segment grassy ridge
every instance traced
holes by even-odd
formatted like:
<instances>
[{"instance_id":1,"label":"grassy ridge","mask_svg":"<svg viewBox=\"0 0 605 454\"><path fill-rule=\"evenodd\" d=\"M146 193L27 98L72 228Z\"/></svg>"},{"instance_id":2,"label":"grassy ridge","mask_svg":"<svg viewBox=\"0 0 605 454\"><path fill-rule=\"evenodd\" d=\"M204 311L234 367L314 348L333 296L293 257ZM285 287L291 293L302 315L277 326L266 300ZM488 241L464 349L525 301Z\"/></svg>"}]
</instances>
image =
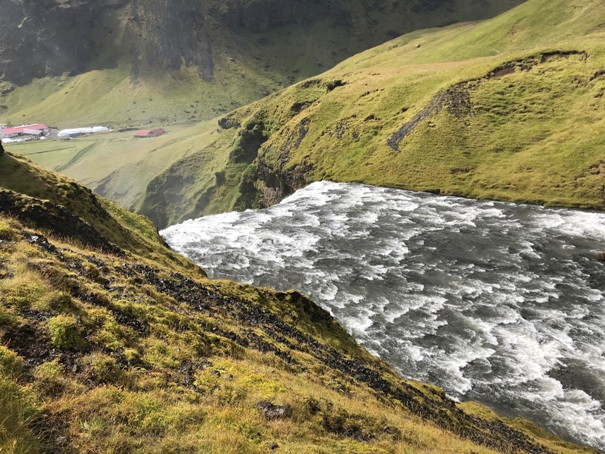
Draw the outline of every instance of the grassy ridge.
<instances>
[{"instance_id":1,"label":"grassy ridge","mask_svg":"<svg viewBox=\"0 0 605 454\"><path fill-rule=\"evenodd\" d=\"M293 453L344 452L359 453L402 452L444 453L541 452L579 453L593 451L565 443L526 422L503 419L477 404L456 405L439 388L403 380L397 373L359 346L326 312L296 291L281 292L225 281L209 281L187 263L173 260L159 241L148 238L161 260L130 250L126 253L89 246L84 228L67 234L50 226L54 215L72 223L75 212L84 218L94 211L99 244L106 240L101 222L114 223L126 232L144 221L114 206L103 214L96 211L103 201L78 197L61 186L68 183L83 195L90 192L69 181L41 170L8 154L0 159L0 169L18 165L19 182L4 183L0 196L0 411L0 450L13 453L58 452L70 453L119 452L127 453L192 452L217 453L266 452L277 444L280 451ZM11 201L28 200L28 208L11 215ZM38 225L31 224L34 210Z\"/></svg>"},{"instance_id":2,"label":"grassy ridge","mask_svg":"<svg viewBox=\"0 0 605 454\"><path fill-rule=\"evenodd\" d=\"M27 224L44 230L45 226L56 234L60 230L66 233L62 236L72 237L79 232L83 243L95 242L97 236L104 239L104 249L109 249L115 252L120 251L124 254L133 254L163 263L193 268L192 264L182 257L166 248L156 229L146 218L126 211L110 201L96 196L88 189L67 178L50 172L17 155L6 153L0 156L0 190L2 190L2 210L18 216ZM74 216L68 221L60 222L67 212Z\"/></svg>"},{"instance_id":3,"label":"grassy ridge","mask_svg":"<svg viewBox=\"0 0 605 454\"><path fill-rule=\"evenodd\" d=\"M437 1L426 7L410 1L378 5L367 5L357 0L342 0L333 5L316 2L257 0L228 2L213 0L201 3L178 2L169 8L164 1L128 2L118 8L100 8L91 23L90 37L79 36L74 28L72 40L90 39L88 55L80 55L78 59L89 62L89 70L74 75L67 68L63 76L37 79L27 86L11 86L9 81L0 80L3 85L0 96L0 123L44 122L62 127L72 127L101 122L112 126L141 125L151 122L169 124L206 120L230 111L295 82L318 73L362 50L414 29L491 16L518 4L521 0L487 0L479 6L471 0ZM35 35L39 30L25 30L32 24L24 20L23 28L11 22L3 24L9 37ZM17 65L21 54L17 44L6 60L8 65ZM55 33L52 22L48 27L48 45L52 48ZM52 12L61 19L61 6ZM69 14L70 6L65 6L65 14Z\"/></svg>"}]
</instances>

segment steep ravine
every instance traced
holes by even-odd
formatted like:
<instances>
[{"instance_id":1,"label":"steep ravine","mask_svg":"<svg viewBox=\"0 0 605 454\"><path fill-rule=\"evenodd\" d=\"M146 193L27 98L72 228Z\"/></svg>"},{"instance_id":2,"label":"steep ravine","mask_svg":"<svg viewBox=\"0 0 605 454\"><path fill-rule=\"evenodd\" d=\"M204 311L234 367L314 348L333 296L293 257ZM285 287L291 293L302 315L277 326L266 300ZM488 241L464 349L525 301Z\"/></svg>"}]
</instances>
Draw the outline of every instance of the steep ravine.
<instances>
[{"instance_id":1,"label":"steep ravine","mask_svg":"<svg viewBox=\"0 0 605 454\"><path fill-rule=\"evenodd\" d=\"M321 77L307 80L220 119L218 134L224 138L211 145L229 157L224 164L224 177L215 187L229 187L229 191L216 191L211 184L206 187L206 197L194 206L191 200L182 197L180 202L189 208L175 211L166 204L152 203L156 196L175 189L161 183L169 181L186 167L178 163L159 177L141 202L146 214L159 220L157 213L165 213L163 226L197 216L228 210L270 206L312 181L363 182L376 185L470 197L561 206L605 209L600 151L601 129L593 126L603 121L603 92L605 88L598 48L577 46L533 52L517 58L497 59L492 63L476 67L470 64L467 77L452 83L435 82L428 95L423 91L408 99L398 99L391 94L408 89L405 79L395 76L385 85L377 68L376 82L372 83L365 68L339 77L337 69ZM249 128L259 129L263 140L251 140ZM436 77L432 71L422 68L424 78ZM237 160L237 155L246 149L246 158Z\"/></svg>"}]
</instances>

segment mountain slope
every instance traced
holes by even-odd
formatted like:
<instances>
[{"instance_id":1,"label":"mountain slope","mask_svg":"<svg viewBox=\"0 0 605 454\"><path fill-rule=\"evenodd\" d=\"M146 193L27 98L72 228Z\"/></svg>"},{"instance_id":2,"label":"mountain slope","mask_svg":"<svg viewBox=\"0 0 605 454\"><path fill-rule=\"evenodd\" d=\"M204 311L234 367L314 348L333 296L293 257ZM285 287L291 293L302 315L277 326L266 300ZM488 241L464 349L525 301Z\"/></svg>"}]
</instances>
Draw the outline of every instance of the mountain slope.
<instances>
[{"instance_id":1,"label":"mountain slope","mask_svg":"<svg viewBox=\"0 0 605 454\"><path fill-rule=\"evenodd\" d=\"M75 205L61 185L67 184L84 195L89 192L73 182L57 177L53 204L45 200L52 176L9 154L0 157L0 170L19 162L23 194L4 187L0 192L0 394L0 448L9 452L262 452L279 447L284 452L528 452L592 452L558 440L524 421L503 419L477 404L455 404L438 388L403 380L392 369L367 353L323 310L295 291L282 293L224 281L209 281L187 262L154 260L132 253L104 249L110 237L90 229L63 230L62 224L86 223L79 215L94 212L105 203L92 195ZM38 207L35 220L30 209L11 210L10 199ZM113 219L121 226L130 216L116 207ZM156 241L156 252L164 260L172 254ZM105 215L96 213L92 222ZM46 184L41 191L40 175Z\"/></svg>"},{"instance_id":2,"label":"mountain slope","mask_svg":"<svg viewBox=\"0 0 605 454\"><path fill-rule=\"evenodd\" d=\"M601 2L589 0L559 1L532 0L492 20L412 33L355 56L317 78L310 79L226 116L221 122L224 136L200 153L216 152L220 139L231 144L221 152L231 156L223 171L227 178L210 184L211 176L195 164L196 154L186 158L150 183L141 211L163 226L218 209L269 205L309 182L323 179L351 181L470 197L605 209L602 157L605 79L605 55L604 38L605 9ZM188 172L199 176L191 186L180 189L170 182L185 178ZM161 198L168 193L180 203L174 207ZM180 198L181 193L199 195L193 199Z\"/></svg>"},{"instance_id":3,"label":"mountain slope","mask_svg":"<svg viewBox=\"0 0 605 454\"><path fill-rule=\"evenodd\" d=\"M367 2L356 0L339 0L328 2L257 0L210 1L160 0L100 0L93 2L50 0L6 0L0 20L0 123L43 122L68 128L74 122L102 123L114 126L186 122L212 118L328 68L349 56L411 30L461 21L490 17L518 4L522 0L484 1L463 0L422 2L415 0L400 1L378 0Z\"/></svg>"}]
</instances>

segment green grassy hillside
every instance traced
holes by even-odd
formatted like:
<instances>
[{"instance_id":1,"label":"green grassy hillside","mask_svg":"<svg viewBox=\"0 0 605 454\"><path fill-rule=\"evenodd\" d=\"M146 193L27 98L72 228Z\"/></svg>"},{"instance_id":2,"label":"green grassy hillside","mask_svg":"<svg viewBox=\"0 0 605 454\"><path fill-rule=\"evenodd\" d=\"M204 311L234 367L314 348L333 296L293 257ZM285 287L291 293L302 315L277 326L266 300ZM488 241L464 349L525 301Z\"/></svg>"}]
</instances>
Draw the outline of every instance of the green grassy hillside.
<instances>
[{"instance_id":1,"label":"green grassy hillside","mask_svg":"<svg viewBox=\"0 0 605 454\"><path fill-rule=\"evenodd\" d=\"M228 169L228 150L237 132L217 137L216 118L293 83L323 71L355 53L411 30L492 16L517 4L522 0L490 0L479 3L473 0L418 2L414 1L369 3L358 0L341 0L329 3L298 0L247 0L192 2L177 0L169 4L159 0L105 0L88 7L81 4L66 4L57 0L25 1L22 6L9 4L0 18L0 60L5 61L6 71L0 78L0 123L19 124L38 121L59 128L99 124L119 129L165 126L169 136L152 141L133 141L131 132L104 134L66 142L44 142L10 145L10 149L62 174L75 178L96 192L132 210L155 213L154 205L172 203L186 217L201 210L195 206L181 206L183 196L201 202L212 199L211 212L233 207L238 180L216 189L215 173L225 172L238 178L245 166L239 165ZM170 185L170 197L141 206L149 183L175 163L193 155L191 164L196 174L158 179L153 187ZM39 58L24 59L22 47L27 45ZM175 218L172 214L159 213L162 224ZM63 49L59 59L53 56L54 48ZM63 44L72 40L77 46ZM69 28L75 21L79 27Z\"/></svg>"},{"instance_id":2,"label":"green grassy hillside","mask_svg":"<svg viewBox=\"0 0 605 454\"><path fill-rule=\"evenodd\" d=\"M123 256L135 255L163 263L193 268L193 265L178 254L172 253L164 244L155 227L144 217L130 213L110 201L94 195L92 191L65 177L52 173L17 155L6 153L0 156L0 210L20 219L25 224L38 229L48 229L56 236L70 238L84 245L91 246Z\"/></svg>"},{"instance_id":3,"label":"green grassy hillside","mask_svg":"<svg viewBox=\"0 0 605 454\"><path fill-rule=\"evenodd\" d=\"M222 132L201 154L220 148L231 157L223 170L225 177L209 187L211 176L195 163L195 155L186 158L152 181L141 209L157 223L174 223L191 216L227 209L270 204L309 182L322 179L352 181L453 195L576 207L605 208L603 170L605 67L605 5L593 0L556 1L532 0L492 20L412 33L355 56L318 77L300 83L256 103L233 112L220 121ZM180 198L181 190L170 182L185 179L189 170L199 177L184 189L189 198ZM175 210L162 196L168 192L181 203Z\"/></svg>"},{"instance_id":4,"label":"green grassy hillside","mask_svg":"<svg viewBox=\"0 0 605 454\"><path fill-rule=\"evenodd\" d=\"M403 380L396 372L363 349L327 313L297 291L279 292L226 281L211 281L184 259L177 259L155 236L146 221L107 203L74 182L39 169L23 159L9 154L0 157L0 426L0 451L12 453L89 453L102 452L143 453L190 452L217 453L266 452L273 449L291 453L390 453L593 452L557 439L524 421L503 419L476 403L455 404L439 388Z\"/></svg>"}]
</instances>

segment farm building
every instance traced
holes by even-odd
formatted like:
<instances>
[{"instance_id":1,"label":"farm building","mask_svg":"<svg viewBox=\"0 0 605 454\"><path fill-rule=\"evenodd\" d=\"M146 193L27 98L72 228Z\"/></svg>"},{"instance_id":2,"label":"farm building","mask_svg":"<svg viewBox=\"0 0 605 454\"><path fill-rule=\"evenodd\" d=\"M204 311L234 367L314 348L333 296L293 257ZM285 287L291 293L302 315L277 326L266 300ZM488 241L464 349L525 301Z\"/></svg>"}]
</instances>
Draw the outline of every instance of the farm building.
<instances>
[{"instance_id":1,"label":"farm building","mask_svg":"<svg viewBox=\"0 0 605 454\"><path fill-rule=\"evenodd\" d=\"M43 124L32 124L28 125L22 125L17 127L13 127L7 128L0 130L1 136L5 138L13 138L23 136L29 136L40 137L44 135L49 129L49 127Z\"/></svg>"},{"instance_id":2,"label":"farm building","mask_svg":"<svg viewBox=\"0 0 605 454\"><path fill-rule=\"evenodd\" d=\"M104 132L109 131L108 127L98 126L90 127L76 128L66 129L59 131L58 136L60 138L72 138L87 134L92 134Z\"/></svg>"},{"instance_id":3,"label":"farm building","mask_svg":"<svg viewBox=\"0 0 605 454\"><path fill-rule=\"evenodd\" d=\"M162 128L155 128L157 129L149 130L140 130L135 133L134 137L139 138L148 138L157 137L162 135L166 133L166 131Z\"/></svg>"}]
</instances>

